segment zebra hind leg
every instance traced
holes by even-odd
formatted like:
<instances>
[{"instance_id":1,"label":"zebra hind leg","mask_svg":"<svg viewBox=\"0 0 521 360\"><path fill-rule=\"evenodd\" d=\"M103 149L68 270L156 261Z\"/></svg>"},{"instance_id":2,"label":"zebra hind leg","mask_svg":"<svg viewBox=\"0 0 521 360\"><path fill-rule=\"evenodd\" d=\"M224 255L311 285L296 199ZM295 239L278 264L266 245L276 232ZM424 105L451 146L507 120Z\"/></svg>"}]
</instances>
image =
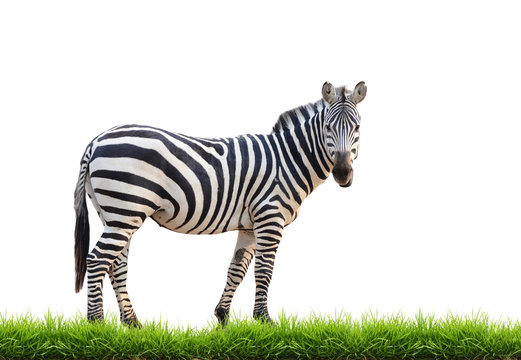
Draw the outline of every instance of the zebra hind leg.
<instances>
[{"instance_id":1,"label":"zebra hind leg","mask_svg":"<svg viewBox=\"0 0 521 360\"><path fill-rule=\"evenodd\" d=\"M234 252L228 271L226 285L220 300L215 309L215 314L221 326L225 326L228 320L231 303L236 290L242 281L246 273L250 263L254 255L255 242L255 238L252 231L246 231L240 230L238 236L237 243Z\"/></svg>"},{"instance_id":2,"label":"zebra hind leg","mask_svg":"<svg viewBox=\"0 0 521 360\"><path fill-rule=\"evenodd\" d=\"M106 226L104 231L101 237L91 252L87 256L88 299L87 314L87 318L91 321L103 321L103 279L115 261L121 254L129 242L132 233L127 230Z\"/></svg>"},{"instance_id":3,"label":"zebra hind leg","mask_svg":"<svg viewBox=\"0 0 521 360\"><path fill-rule=\"evenodd\" d=\"M120 312L120 321L130 327L136 327L140 328L142 327L133 309L126 287L128 264L128 259L130 240L129 240L121 252L119 256L115 259L108 272L110 280L116 296Z\"/></svg>"}]
</instances>

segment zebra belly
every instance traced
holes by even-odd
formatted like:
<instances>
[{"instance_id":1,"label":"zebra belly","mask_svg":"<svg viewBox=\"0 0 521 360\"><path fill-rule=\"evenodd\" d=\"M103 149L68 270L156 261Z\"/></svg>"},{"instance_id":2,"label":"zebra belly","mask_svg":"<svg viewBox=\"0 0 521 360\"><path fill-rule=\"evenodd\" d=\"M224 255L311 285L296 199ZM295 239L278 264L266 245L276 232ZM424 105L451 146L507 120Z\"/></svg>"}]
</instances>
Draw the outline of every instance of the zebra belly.
<instances>
[{"instance_id":1,"label":"zebra belly","mask_svg":"<svg viewBox=\"0 0 521 360\"><path fill-rule=\"evenodd\" d=\"M151 217L157 223L161 226L173 231L181 233L194 234L215 234L242 229L253 229L253 224L247 211L237 212L232 216L226 219L218 219L221 221L215 221L206 224L203 220L199 226L194 226L193 223L183 225L183 220L175 217L173 218L168 214L172 214L174 210L173 208L162 208L154 213Z\"/></svg>"}]
</instances>

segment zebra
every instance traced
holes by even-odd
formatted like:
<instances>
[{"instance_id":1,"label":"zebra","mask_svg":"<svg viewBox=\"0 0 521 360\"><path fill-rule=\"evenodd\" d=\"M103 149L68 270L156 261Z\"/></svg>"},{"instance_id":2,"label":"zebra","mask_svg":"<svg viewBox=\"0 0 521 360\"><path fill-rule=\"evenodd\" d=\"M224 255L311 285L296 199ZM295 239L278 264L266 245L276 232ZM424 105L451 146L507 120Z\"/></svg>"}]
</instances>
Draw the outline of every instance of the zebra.
<instances>
[{"instance_id":1,"label":"zebra","mask_svg":"<svg viewBox=\"0 0 521 360\"><path fill-rule=\"evenodd\" d=\"M359 82L351 92L345 86L337 88L327 82L322 86L322 99L283 113L268 135L244 135L231 138L200 138L170 132L149 126L131 125L118 126L101 134L88 144L80 163L80 172L74 195L74 205L76 214L75 235L75 291L80 292L87 272L87 318L92 321L103 321L103 278L108 274L118 302L121 322L129 326L141 327L133 308L126 287L130 239L147 218L151 218L161 226L176 232L191 234L215 234L238 229L238 238L228 270L225 287L214 313L219 323L224 326L228 320L232 299L254 256L256 289L253 317L271 323L267 305L269 285L272 277L275 258L284 227L294 221L304 199L332 173L335 180L341 187L351 186L353 179L352 162L358 157L360 120L357 106L365 97L367 88L364 82ZM103 234L89 253L89 224L86 193L90 199L104 226Z\"/></svg>"}]
</instances>

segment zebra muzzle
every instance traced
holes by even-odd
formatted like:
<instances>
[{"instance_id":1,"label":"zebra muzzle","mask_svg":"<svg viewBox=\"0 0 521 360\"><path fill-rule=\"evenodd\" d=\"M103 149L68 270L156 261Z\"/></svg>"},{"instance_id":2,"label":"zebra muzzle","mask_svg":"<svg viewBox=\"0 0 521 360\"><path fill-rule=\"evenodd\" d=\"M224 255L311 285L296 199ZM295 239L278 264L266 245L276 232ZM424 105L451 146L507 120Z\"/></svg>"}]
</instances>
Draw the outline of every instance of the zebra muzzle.
<instances>
[{"instance_id":1,"label":"zebra muzzle","mask_svg":"<svg viewBox=\"0 0 521 360\"><path fill-rule=\"evenodd\" d=\"M334 167L333 168L332 173L335 180L341 187L349 187L352 183L353 173L353 169L351 164L350 153L346 152L340 152L336 154Z\"/></svg>"}]
</instances>

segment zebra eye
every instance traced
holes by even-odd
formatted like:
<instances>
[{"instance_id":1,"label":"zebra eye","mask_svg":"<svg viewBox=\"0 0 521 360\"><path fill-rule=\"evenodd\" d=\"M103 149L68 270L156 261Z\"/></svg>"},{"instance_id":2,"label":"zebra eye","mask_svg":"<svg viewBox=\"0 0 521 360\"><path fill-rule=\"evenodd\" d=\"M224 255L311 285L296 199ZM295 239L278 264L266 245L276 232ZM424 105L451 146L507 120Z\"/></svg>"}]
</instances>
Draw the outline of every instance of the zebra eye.
<instances>
[{"instance_id":1,"label":"zebra eye","mask_svg":"<svg viewBox=\"0 0 521 360\"><path fill-rule=\"evenodd\" d=\"M332 130L331 126L328 124L326 124L325 129L329 132L333 131Z\"/></svg>"},{"instance_id":2,"label":"zebra eye","mask_svg":"<svg viewBox=\"0 0 521 360\"><path fill-rule=\"evenodd\" d=\"M359 132L360 128L360 125L356 125L355 129L353 129L357 132Z\"/></svg>"}]
</instances>

